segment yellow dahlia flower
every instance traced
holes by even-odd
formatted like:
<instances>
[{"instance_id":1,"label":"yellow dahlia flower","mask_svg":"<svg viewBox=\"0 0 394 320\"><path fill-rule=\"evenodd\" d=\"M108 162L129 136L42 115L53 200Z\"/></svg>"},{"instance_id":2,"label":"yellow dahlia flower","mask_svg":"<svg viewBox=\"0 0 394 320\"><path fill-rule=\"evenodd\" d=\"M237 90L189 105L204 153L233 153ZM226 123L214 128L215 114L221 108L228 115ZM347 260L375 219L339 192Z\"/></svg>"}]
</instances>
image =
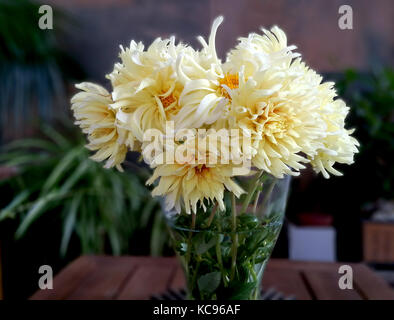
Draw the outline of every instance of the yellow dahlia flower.
<instances>
[{"instance_id":1,"label":"yellow dahlia flower","mask_svg":"<svg viewBox=\"0 0 394 320\"><path fill-rule=\"evenodd\" d=\"M290 65L291 59L299 55L291 52L296 46L287 46L287 41L285 33L277 27L272 28L271 32L263 29L265 35L250 34L248 38L240 38L240 44L228 54L226 63L222 64L216 53L215 40L217 30L224 17L217 17L213 23L208 43L202 37L198 37L203 47L197 54L185 55L182 61L186 63L178 65L178 75L184 86L180 99L181 110L174 118L177 129L188 127L200 127L204 125L213 125L217 127L223 127L224 123L222 119L227 117L228 106L231 101L231 91L238 88L240 71L248 78L256 72L268 69L269 67L281 65Z\"/></svg>"},{"instance_id":2,"label":"yellow dahlia flower","mask_svg":"<svg viewBox=\"0 0 394 320\"><path fill-rule=\"evenodd\" d=\"M340 172L333 168L334 163L351 164L354 162L354 154L358 152L359 143L355 138L351 136L354 130L346 130L344 121L349 109L343 101L339 99L327 103L327 104L322 107L322 117L326 123L327 128L326 132L326 136L323 140L323 147L318 149L316 155L310 158L312 166L317 173L321 172L325 178L329 178L329 173L336 175L342 175Z\"/></svg>"},{"instance_id":3,"label":"yellow dahlia flower","mask_svg":"<svg viewBox=\"0 0 394 320\"><path fill-rule=\"evenodd\" d=\"M220 16L214 20L209 38L207 43L203 37L198 37L203 47L201 50L192 54L183 55L178 65L177 72L180 80L184 86L179 101L181 108L178 113L174 118L176 129L187 128L198 128L203 126L216 125L218 120L225 118L230 98L227 92L228 88L233 89L238 86L237 74L227 74L224 70L221 61L217 56L215 44L216 33L219 26L224 18Z\"/></svg>"},{"instance_id":4,"label":"yellow dahlia flower","mask_svg":"<svg viewBox=\"0 0 394 320\"><path fill-rule=\"evenodd\" d=\"M98 85L92 83L84 82L75 86L83 92L76 93L71 100L73 113L76 120L75 124L79 125L82 130L87 136L89 142L86 147L91 150L98 151L90 158L96 161L102 161L106 160L105 167L108 168L116 166L121 171L120 164L124 161L127 150L127 146L132 147L134 139L128 131L117 127L116 122L116 113L110 106L113 102L109 93L106 89Z\"/></svg>"},{"instance_id":5,"label":"yellow dahlia flower","mask_svg":"<svg viewBox=\"0 0 394 320\"><path fill-rule=\"evenodd\" d=\"M298 59L290 66L294 71L303 74L299 81L310 87L305 87L306 90L311 90L315 97L315 103L319 106L318 111L325 124L322 128L326 136L322 139L318 138L318 142L322 144L316 148L315 154L307 154L312 166L317 173L321 172L325 178L329 178L328 172L335 175L341 175L341 173L332 167L335 163L350 164L354 162L354 154L358 152L359 143L355 138L351 136L354 130L347 130L345 127L345 119L349 111L349 109L343 100L337 98L337 94L334 88L334 82L328 82L322 83L322 77L308 67Z\"/></svg>"},{"instance_id":6,"label":"yellow dahlia flower","mask_svg":"<svg viewBox=\"0 0 394 320\"><path fill-rule=\"evenodd\" d=\"M332 166L335 162L346 163L351 163L353 154L358 150L354 145L355 139L349 136L350 132L344 129L344 120L347 113L347 107L338 100L334 100L336 94L332 87L332 83L321 83L322 78L297 58L287 69L284 65L277 68L271 68L255 73L246 80L243 74L240 80L239 89L231 91L232 99L229 119L231 127L238 127L252 137L252 145L255 150L255 154L252 161L255 166L280 178L285 174L298 175L300 169L304 168L303 163L311 162L315 169L327 176L325 169L334 174L339 174ZM340 148L340 152L334 148Z\"/></svg>"},{"instance_id":7,"label":"yellow dahlia flower","mask_svg":"<svg viewBox=\"0 0 394 320\"><path fill-rule=\"evenodd\" d=\"M325 136L323 129L324 123L321 119L316 106L313 102L313 94L309 95L309 91L302 91L291 85L296 77L269 70L263 74L258 82L251 78L246 81L241 81L240 88L232 93L233 97L230 112L230 126L240 128L244 134L252 135L252 146L255 150L255 154L252 160L255 166L278 177L283 177L284 174L296 175L298 170L304 168L303 162L309 161L299 153L302 152L306 154L314 155L317 147L323 145L317 140Z\"/></svg>"},{"instance_id":8,"label":"yellow dahlia flower","mask_svg":"<svg viewBox=\"0 0 394 320\"><path fill-rule=\"evenodd\" d=\"M172 119L179 109L179 99L183 86L178 79L175 71L176 67L176 63L180 53L184 54L193 49L187 47L182 44L175 45L175 39L173 38L163 40L158 37L145 52L144 47L142 43L131 42L130 47L125 49L121 46L121 54L120 52L121 63L115 64L114 71L107 76L111 81L113 86L112 97L114 101L110 106L118 111L117 116L118 120L126 127L130 129L139 141L142 141L144 131L148 129L155 129L164 130L165 122Z\"/></svg>"},{"instance_id":9,"label":"yellow dahlia flower","mask_svg":"<svg viewBox=\"0 0 394 320\"><path fill-rule=\"evenodd\" d=\"M300 54L291 52L297 47L293 45L289 46L288 47L286 34L279 27L275 26L269 31L262 28L264 35L253 33L249 34L247 38L243 37L238 39L239 42L237 46L228 53L224 67L227 72L235 74L242 70L246 78L252 76L256 73L271 68L277 68L281 66L288 67L293 59Z\"/></svg>"},{"instance_id":10,"label":"yellow dahlia flower","mask_svg":"<svg viewBox=\"0 0 394 320\"><path fill-rule=\"evenodd\" d=\"M208 133L202 136L197 135L188 139L178 146L182 151L182 160L175 158L175 162L171 164L165 163L157 164L157 161L153 161L155 168L152 176L147 182L148 186L159 179L159 182L152 192L152 196L164 196L166 210L170 211L174 209L179 213L183 207L186 213L197 212L198 207L202 207L205 212L207 206L211 203L217 203L220 210L225 211L225 205L223 199L225 190L231 191L238 198L244 191L231 178L236 175L244 175L249 173L249 169L235 164L230 158L227 163L223 163L222 158L221 149L216 145L213 147L211 142L216 139ZM214 156L218 160L215 164L210 161Z\"/></svg>"}]
</instances>

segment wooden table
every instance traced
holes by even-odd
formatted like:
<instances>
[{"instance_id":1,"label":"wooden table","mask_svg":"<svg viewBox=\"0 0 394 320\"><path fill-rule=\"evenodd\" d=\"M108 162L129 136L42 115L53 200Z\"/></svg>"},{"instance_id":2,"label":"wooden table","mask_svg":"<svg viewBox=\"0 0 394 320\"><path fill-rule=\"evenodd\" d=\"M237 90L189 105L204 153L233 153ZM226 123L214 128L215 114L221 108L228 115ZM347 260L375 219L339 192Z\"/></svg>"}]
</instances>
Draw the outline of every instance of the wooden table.
<instances>
[{"instance_id":1,"label":"wooden table","mask_svg":"<svg viewBox=\"0 0 394 320\"><path fill-rule=\"evenodd\" d=\"M82 256L71 263L54 278L54 290L39 290L30 299L149 299L152 294L159 294L170 288L176 289L184 287L183 273L176 258L160 258L127 256L121 257L97 256ZM349 264L353 269L353 290L347 289L343 290L339 289L338 280L340 276L338 269L341 264L331 263L304 262L273 259L268 264L263 280L263 287L267 288L272 287L287 295L293 295L298 299L306 300L315 299L394 299L394 291L378 276L366 266L362 264Z\"/></svg>"}]
</instances>

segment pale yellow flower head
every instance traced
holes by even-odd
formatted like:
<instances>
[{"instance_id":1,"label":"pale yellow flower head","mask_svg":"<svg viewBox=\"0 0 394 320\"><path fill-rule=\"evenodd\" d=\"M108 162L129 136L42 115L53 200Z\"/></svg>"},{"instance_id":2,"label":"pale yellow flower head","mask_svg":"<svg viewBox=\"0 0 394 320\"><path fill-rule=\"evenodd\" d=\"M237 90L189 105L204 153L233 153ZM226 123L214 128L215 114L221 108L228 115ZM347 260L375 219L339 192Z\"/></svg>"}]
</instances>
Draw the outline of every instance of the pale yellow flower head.
<instances>
[{"instance_id":1,"label":"pale yellow flower head","mask_svg":"<svg viewBox=\"0 0 394 320\"><path fill-rule=\"evenodd\" d=\"M185 54L192 49L182 44L175 45L175 39L173 38L163 40L158 38L145 51L144 46L140 43L131 42L130 47L125 49L122 46L120 55L121 63L116 64L113 72L107 76L111 80L113 87L112 97L114 101L110 106L118 111L117 117L120 122L130 129L139 141L142 141L144 131L150 129L156 129L163 130L166 121L171 120L173 116L177 114L179 110L179 99L183 86L179 80L175 71L177 60L181 53Z\"/></svg>"},{"instance_id":2,"label":"pale yellow flower head","mask_svg":"<svg viewBox=\"0 0 394 320\"><path fill-rule=\"evenodd\" d=\"M345 120L349 109L343 101L339 99L329 102L321 107L322 117L326 123L327 128L326 135L322 142L324 147L318 148L316 156L310 157L312 166L317 173L322 173L325 178L329 178L329 173L339 176L341 173L332 166L336 163L347 164L352 164L354 161L354 154L358 152L359 143L355 138L351 136L354 130L349 130L345 129Z\"/></svg>"},{"instance_id":3,"label":"pale yellow flower head","mask_svg":"<svg viewBox=\"0 0 394 320\"><path fill-rule=\"evenodd\" d=\"M204 126L215 126L215 123L225 117L226 112L229 102L229 97L225 89L226 85L233 88L236 83L236 79L227 75L223 69L223 65L217 55L215 44L216 34L218 28L223 21L223 17L219 17L213 22L210 35L207 43L203 37L198 37L203 47L200 51L182 57L182 64L178 64L177 73L182 82L184 87L179 100L181 107L180 111L174 118L176 129L187 128L198 128Z\"/></svg>"},{"instance_id":4,"label":"pale yellow flower head","mask_svg":"<svg viewBox=\"0 0 394 320\"><path fill-rule=\"evenodd\" d=\"M246 80L245 74L241 73L240 88L231 92L232 100L229 119L231 127L239 127L247 134L251 134L255 153L252 161L255 166L280 178L285 174L298 175L300 170L305 167L303 163L311 163L315 170L328 177L327 171L336 175L341 174L333 168L335 162L351 164L353 160L353 155L357 150L357 141L350 136L351 131L345 129L345 118L349 110L342 100L335 100L336 94L332 83L321 83L322 77L305 65L300 59L296 59L287 67L280 63L278 67L256 72Z\"/></svg>"},{"instance_id":5,"label":"pale yellow flower head","mask_svg":"<svg viewBox=\"0 0 394 320\"><path fill-rule=\"evenodd\" d=\"M300 154L311 155L316 154L316 149L323 144L318 140L325 137L325 124L320 116L313 92L306 90L299 81L297 75L274 70L267 70L254 79L250 77L247 81L241 81L239 89L232 92L232 101L229 118L230 126L240 128L244 134L251 135L252 145L255 150L255 154L252 161L256 167L270 173L275 176L281 178L286 174L296 175L300 169L304 168L303 163L309 162L306 157Z\"/></svg>"},{"instance_id":6,"label":"pale yellow flower head","mask_svg":"<svg viewBox=\"0 0 394 320\"><path fill-rule=\"evenodd\" d=\"M110 106L113 102L109 93L105 88L95 84L84 82L75 86L82 91L74 95L71 100L73 113L76 120L75 124L79 125L82 130L87 136L89 142L86 147L91 150L97 151L91 158L96 161L106 161L105 167L109 168L115 166L121 171L120 164L124 161L127 150L127 146L132 147L134 138L130 136L129 132L116 126L116 112Z\"/></svg>"},{"instance_id":7,"label":"pale yellow flower head","mask_svg":"<svg viewBox=\"0 0 394 320\"><path fill-rule=\"evenodd\" d=\"M248 37L242 37L238 39L239 42L235 48L228 53L224 68L227 72L235 74L242 70L246 78L254 75L256 73L271 68L288 67L293 59L299 56L299 54L292 51L296 49L296 46L292 45L288 46L286 34L279 27L274 26L270 31L262 28L263 35L255 33L248 34Z\"/></svg>"},{"instance_id":8,"label":"pale yellow flower head","mask_svg":"<svg viewBox=\"0 0 394 320\"><path fill-rule=\"evenodd\" d=\"M174 209L179 213L183 208L186 213L196 213L200 206L205 212L207 204L217 203L220 210L225 211L225 205L223 200L225 190L232 192L238 198L244 191L231 178L236 175L244 175L249 173L248 168L243 168L241 164L236 164L230 159L225 164L221 159L221 150L219 144L212 146L212 142L216 137L211 138L210 134L208 133L201 136L197 135L186 140L182 144L182 161L175 157L175 162L171 164L167 163L156 165L152 176L146 183L151 184L159 180L157 185L152 192L152 196L164 196L165 200L166 210L170 211ZM216 158L217 163L211 163L212 157Z\"/></svg>"}]
</instances>

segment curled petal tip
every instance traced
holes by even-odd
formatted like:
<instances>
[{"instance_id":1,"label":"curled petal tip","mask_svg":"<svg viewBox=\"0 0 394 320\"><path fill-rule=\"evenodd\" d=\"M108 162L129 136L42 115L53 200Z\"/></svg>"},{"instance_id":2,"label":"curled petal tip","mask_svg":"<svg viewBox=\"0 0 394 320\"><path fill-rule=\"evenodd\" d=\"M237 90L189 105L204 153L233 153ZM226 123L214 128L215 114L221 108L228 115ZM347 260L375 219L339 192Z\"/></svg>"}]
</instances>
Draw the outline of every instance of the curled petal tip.
<instances>
[{"instance_id":1,"label":"curled petal tip","mask_svg":"<svg viewBox=\"0 0 394 320\"><path fill-rule=\"evenodd\" d=\"M216 17L213 23L213 24L218 26L224 21L224 17L221 15L217 17Z\"/></svg>"}]
</instances>

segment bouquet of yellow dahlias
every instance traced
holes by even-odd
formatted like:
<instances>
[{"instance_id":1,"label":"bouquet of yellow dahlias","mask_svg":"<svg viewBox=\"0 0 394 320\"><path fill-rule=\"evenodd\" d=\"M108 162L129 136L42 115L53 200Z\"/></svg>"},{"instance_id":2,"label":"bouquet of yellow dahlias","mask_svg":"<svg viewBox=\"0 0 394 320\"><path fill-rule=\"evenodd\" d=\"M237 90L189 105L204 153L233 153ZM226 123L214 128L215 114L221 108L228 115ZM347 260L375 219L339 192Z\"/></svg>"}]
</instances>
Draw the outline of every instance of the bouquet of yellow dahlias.
<instances>
[{"instance_id":1,"label":"bouquet of yellow dahlias","mask_svg":"<svg viewBox=\"0 0 394 320\"><path fill-rule=\"evenodd\" d=\"M112 93L93 83L82 83L76 86L81 90L71 100L76 123L88 137L88 148L97 152L91 158L97 161L105 161L105 168L116 167L119 171L128 151L140 152L144 160L154 171L147 184L155 184L151 195L161 197L175 249L181 259L185 271L189 299L258 299L261 277L282 225L290 175L298 175L307 163L327 178L329 174L341 175L334 167L335 163L351 164L358 145L358 141L351 136L352 130L345 129L345 118L349 109L343 101L337 98L333 82L322 83L322 77L305 65L293 45L289 46L284 32L277 27L239 39L237 46L228 53L224 64L217 56L215 45L216 32L223 19L219 17L214 21L208 41L199 36L202 48L198 51L183 43L176 43L175 38L157 39L145 50L143 44L132 41L127 49L121 46L120 61L107 77L112 83Z\"/></svg>"}]
</instances>

